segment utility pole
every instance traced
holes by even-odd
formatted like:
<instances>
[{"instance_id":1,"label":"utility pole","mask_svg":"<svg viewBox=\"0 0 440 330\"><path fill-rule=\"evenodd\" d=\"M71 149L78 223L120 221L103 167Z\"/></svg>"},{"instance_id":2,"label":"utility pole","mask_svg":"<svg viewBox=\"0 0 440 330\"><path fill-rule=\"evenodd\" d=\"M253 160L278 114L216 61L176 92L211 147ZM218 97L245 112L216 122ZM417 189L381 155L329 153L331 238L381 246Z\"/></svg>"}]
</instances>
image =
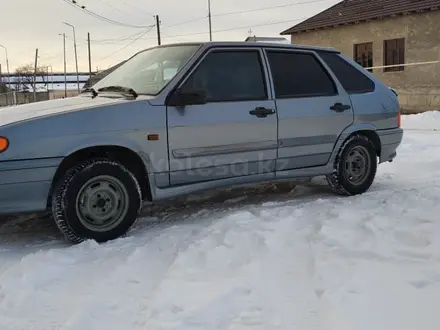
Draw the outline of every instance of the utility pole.
<instances>
[{"instance_id":1,"label":"utility pole","mask_svg":"<svg viewBox=\"0 0 440 330\"><path fill-rule=\"evenodd\" d=\"M0 62L0 86L3 81L2 76L2 66ZM9 97L8 90L6 90L6 95L5 93L6 101L6 105L9 105L9 101L8 99Z\"/></svg>"},{"instance_id":2,"label":"utility pole","mask_svg":"<svg viewBox=\"0 0 440 330\"><path fill-rule=\"evenodd\" d=\"M64 87L65 92L64 93L65 97L67 97L67 72L66 55L66 34L64 33L62 34L57 34L63 37L63 49L64 57L63 55L64 67L64 81L65 89Z\"/></svg>"},{"instance_id":3,"label":"utility pole","mask_svg":"<svg viewBox=\"0 0 440 330\"><path fill-rule=\"evenodd\" d=\"M52 92L54 89L54 82L53 69L52 65L50 65L48 66L47 67L47 74L49 77L49 67L51 68L51 73L50 71L51 77ZM47 81L47 85L49 85L49 78Z\"/></svg>"},{"instance_id":4,"label":"utility pole","mask_svg":"<svg viewBox=\"0 0 440 330\"><path fill-rule=\"evenodd\" d=\"M76 39L75 28L73 28L74 38L74 48L75 58L76 68L77 80L77 84L78 94L80 94L79 78L78 61L77 50Z\"/></svg>"},{"instance_id":5,"label":"utility pole","mask_svg":"<svg viewBox=\"0 0 440 330\"><path fill-rule=\"evenodd\" d=\"M64 57L64 74L65 92L65 97L67 97L67 71L66 54L66 35L67 34L63 33L63 39Z\"/></svg>"},{"instance_id":6,"label":"utility pole","mask_svg":"<svg viewBox=\"0 0 440 330\"><path fill-rule=\"evenodd\" d=\"M49 96L50 96L49 85L49 66L46 66L46 78L47 76L46 84ZM44 83L44 79L43 77L43 81Z\"/></svg>"},{"instance_id":7,"label":"utility pole","mask_svg":"<svg viewBox=\"0 0 440 330\"><path fill-rule=\"evenodd\" d=\"M88 33L88 48L89 70L89 78L91 78L92 74L92 69L91 52L91 48L90 33Z\"/></svg>"},{"instance_id":8,"label":"utility pole","mask_svg":"<svg viewBox=\"0 0 440 330\"><path fill-rule=\"evenodd\" d=\"M5 50L6 58L7 71L8 77L8 87L10 91L11 89L11 78L9 68L9 63L8 52L6 47L2 45L0 45L0 48L3 48Z\"/></svg>"},{"instance_id":9,"label":"utility pole","mask_svg":"<svg viewBox=\"0 0 440 330\"><path fill-rule=\"evenodd\" d=\"M37 102L36 83L37 70L38 62L38 47L36 50L35 59L34 76L33 83L34 81L34 102Z\"/></svg>"},{"instance_id":10,"label":"utility pole","mask_svg":"<svg viewBox=\"0 0 440 330\"><path fill-rule=\"evenodd\" d=\"M155 16L156 20L157 33L158 45L161 45L161 37L160 26L160 22L159 15L157 15Z\"/></svg>"},{"instance_id":11,"label":"utility pole","mask_svg":"<svg viewBox=\"0 0 440 330\"><path fill-rule=\"evenodd\" d=\"M73 29L74 45L75 61L76 65L77 83L78 94L80 94L79 78L78 61L77 53L76 36L75 27L69 23L63 22L65 25L69 26Z\"/></svg>"},{"instance_id":12,"label":"utility pole","mask_svg":"<svg viewBox=\"0 0 440 330\"><path fill-rule=\"evenodd\" d=\"M210 41L212 41L212 23L211 6L211 0L208 0L208 11L209 27L209 31Z\"/></svg>"}]
</instances>

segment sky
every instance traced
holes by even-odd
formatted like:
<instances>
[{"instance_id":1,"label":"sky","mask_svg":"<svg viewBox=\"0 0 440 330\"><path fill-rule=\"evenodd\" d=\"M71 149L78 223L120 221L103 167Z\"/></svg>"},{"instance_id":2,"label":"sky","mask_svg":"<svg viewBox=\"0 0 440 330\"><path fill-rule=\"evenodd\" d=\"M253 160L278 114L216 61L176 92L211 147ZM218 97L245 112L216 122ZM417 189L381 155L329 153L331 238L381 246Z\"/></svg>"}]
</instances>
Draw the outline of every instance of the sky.
<instances>
[{"instance_id":1,"label":"sky","mask_svg":"<svg viewBox=\"0 0 440 330\"><path fill-rule=\"evenodd\" d=\"M161 23L162 44L177 42L202 41L209 41L208 24L208 0L163 0L159 1L141 0L75 0L79 6L84 6L90 12L116 22L109 22L92 16L70 4L71 0L1 0L0 45L7 47L11 74L19 66L34 63L36 49L39 49L38 65L49 66L49 71L63 72L63 39L60 34L66 33L67 71L75 72L73 29L62 22L67 22L75 27L77 46L79 70L88 72L87 32L91 34L92 71L105 69L129 57L140 50L157 45L157 38L154 15L159 15ZM333 5L341 0L211 0L213 41L233 40L244 41L250 34L258 36L279 37L280 32ZM0 47L0 60L2 71L6 72L5 52ZM277 7L272 9L258 10L265 7Z\"/></svg>"}]
</instances>

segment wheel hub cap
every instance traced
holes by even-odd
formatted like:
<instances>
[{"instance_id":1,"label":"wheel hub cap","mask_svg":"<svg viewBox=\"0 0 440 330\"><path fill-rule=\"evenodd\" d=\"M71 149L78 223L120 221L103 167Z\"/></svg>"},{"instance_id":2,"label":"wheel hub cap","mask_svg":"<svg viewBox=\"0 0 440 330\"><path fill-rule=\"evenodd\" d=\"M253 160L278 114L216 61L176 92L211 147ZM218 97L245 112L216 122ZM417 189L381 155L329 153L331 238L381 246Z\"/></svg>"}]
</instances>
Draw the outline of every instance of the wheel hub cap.
<instances>
[{"instance_id":1,"label":"wheel hub cap","mask_svg":"<svg viewBox=\"0 0 440 330\"><path fill-rule=\"evenodd\" d=\"M108 231L118 226L125 216L128 210L128 194L123 184L116 178L108 176L98 176L85 183L78 193L76 204L76 210L79 221L88 229L95 231Z\"/></svg>"},{"instance_id":2,"label":"wheel hub cap","mask_svg":"<svg viewBox=\"0 0 440 330\"><path fill-rule=\"evenodd\" d=\"M361 146L356 146L351 149L347 155L345 162L344 173L345 177L351 184L356 185L360 185L364 183L368 176L371 165L371 160L370 155L368 151L365 147Z\"/></svg>"}]
</instances>

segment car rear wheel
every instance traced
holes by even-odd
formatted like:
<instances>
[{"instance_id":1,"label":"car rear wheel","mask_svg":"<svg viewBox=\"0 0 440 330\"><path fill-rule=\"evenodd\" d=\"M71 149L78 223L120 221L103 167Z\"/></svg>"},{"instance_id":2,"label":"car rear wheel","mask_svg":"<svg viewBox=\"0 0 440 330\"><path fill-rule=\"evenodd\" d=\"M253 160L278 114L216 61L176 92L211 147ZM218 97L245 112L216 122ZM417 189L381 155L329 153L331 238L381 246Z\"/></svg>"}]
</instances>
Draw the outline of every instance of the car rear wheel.
<instances>
[{"instance_id":1,"label":"car rear wheel","mask_svg":"<svg viewBox=\"0 0 440 330\"><path fill-rule=\"evenodd\" d=\"M348 139L341 148L336 158L334 165L334 170L332 174L327 176L327 181L334 192L341 195L355 195L365 193L371 186L375 178L377 167L377 157L375 148L372 142L366 137L362 135L355 135Z\"/></svg>"},{"instance_id":2,"label":"car rear wheel","mask_svg":"<svg viewBox=\"0 0 440 330\"><path fill-rule=\"evenodd\" d=\"M87 239L92 239L98 242L103 242L123 236L134 224L139 214L142 203L141 189L134 175L127 170L123 165L114 161L93 159L78 164L65 173L56 186L52 199L52 213L58 227L68 240L74 243L79 243Z\"/></svg>"}]
</instances>

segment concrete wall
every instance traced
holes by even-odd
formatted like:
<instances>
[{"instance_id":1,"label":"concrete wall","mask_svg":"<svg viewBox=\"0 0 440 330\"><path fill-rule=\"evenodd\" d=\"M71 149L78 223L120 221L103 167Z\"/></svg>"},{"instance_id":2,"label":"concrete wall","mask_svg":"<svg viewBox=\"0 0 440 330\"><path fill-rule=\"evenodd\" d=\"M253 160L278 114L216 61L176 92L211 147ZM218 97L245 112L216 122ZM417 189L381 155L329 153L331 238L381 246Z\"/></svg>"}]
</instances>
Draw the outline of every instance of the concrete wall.
<instances>
[{"instance_id":1,"label":"concrete wall","mask_svg":"<svg viewBox=\"0 0 440 330\"><path fill-rule=\"evenodd\" d=\"M47 92L37 92L37 102L55 99L60 99L65 97L65 93L64 90L55 90ZM32 91L27 93L19 92L15 93L16 97L17 104L23 104L30 103L34 102L34 96ZM14 100L13 93L13 92L0 94L0 107L2 107L14 104ZM67 97L74 97L78 95L78 90L67 90Z\"/></svg>"},{"instance_id":2,"label":"concrete wall","mask_svg":"<svg viewBox=\"0 0 440 330\"><path fill-rule=\"evenodd\" d=\"M354 44L369 42L373 42L373 66L384 66L383 40L405 37L405 63L423 62L440 60L440 15L440 11L403 16L334 28L308 32L292 35L291 39L292 43L309 45L328 46L337 48L347 56L353 59ZM394 72L383 72L383 69L375 69L373 73L384 82L398 91L402 108L408 112L415 112L435 109L440 110L440 64L428 64L428 65L406 66L404 71Z\"/></svg>"},{"instance_id":3,"label":"concrete wall","mask_svg":"<svg viewBox=\"0 0 440 330\"><path fill-rule=\"evenodd\" d=\"M22 92L16 92L15 95L17 103L18 104L25 104L34 102L34 96L33 92L24 93ZM0 106L3 107L1 106L13 105L14 101L13 93L9 93L5 94L0 94ZM46 92L38 92L36 96L38 96L36 98L37 102L49 100L49 94Z\"/></svg>"},{"instance_id":4,"label":"concrete wall","mask_svg":"<svg viewBox=\"0 0 440 330\"><path fill-rule=\"evenodd\" d=\"M64 90L53 90L49 91L49 99L58 99L63 98L65 97L65 93ZM67 90L67 97L74 97L78 95L78 91L76 90Z\"/></svg>"}]
</instances>

